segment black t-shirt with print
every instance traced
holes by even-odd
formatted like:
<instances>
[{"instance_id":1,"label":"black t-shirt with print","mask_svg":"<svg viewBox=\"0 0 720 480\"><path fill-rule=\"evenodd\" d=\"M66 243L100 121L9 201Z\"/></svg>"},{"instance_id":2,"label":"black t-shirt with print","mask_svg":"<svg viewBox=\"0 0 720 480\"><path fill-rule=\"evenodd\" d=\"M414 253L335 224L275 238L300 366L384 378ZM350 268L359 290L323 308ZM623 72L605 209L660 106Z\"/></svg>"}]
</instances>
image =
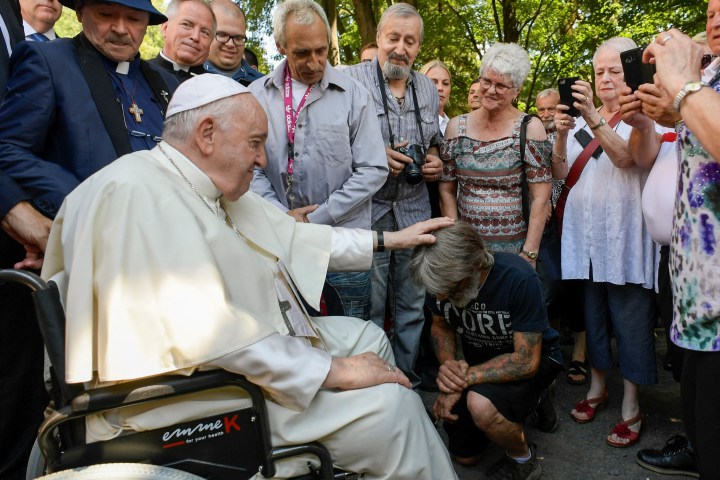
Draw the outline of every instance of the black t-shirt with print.
<instances>
[{"instance_id":1,"label":"black t-shirt with print","mask_svg":"<svg viewBox=\"0 0 720 480\"><path fill-rule=\"evenodd\" d=\"M484 284L473 301L464 308L456 308L447 301L438 302L435 313L443 316L460 336L465 360L471 365L481 364L494 357L514 351L513 332L543 332L543 356L548 356L559 363L563 363L559 345L559 334L549 326L541 283L536 273L524 259L515 254L500 252L494 254L495 261Z\"/></svg>"}]
</instances>

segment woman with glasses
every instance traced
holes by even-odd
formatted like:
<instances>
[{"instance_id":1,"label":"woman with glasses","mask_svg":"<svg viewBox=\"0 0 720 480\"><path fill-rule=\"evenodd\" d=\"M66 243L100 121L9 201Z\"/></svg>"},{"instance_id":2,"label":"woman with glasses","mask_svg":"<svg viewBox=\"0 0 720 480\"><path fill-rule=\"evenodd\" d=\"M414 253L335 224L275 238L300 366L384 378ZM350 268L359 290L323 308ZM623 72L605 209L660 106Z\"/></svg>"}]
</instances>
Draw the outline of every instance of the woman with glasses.
<instances>
[{"instance_id":1,"label":"woman with glasses","mask_svg":"<svg viewBox=\"0 0 720 480\"><path fill-rule=\"evenodd\" d=\"M449 122L441 152L445 164L440 190L442 214L470 223L479 232L487 246L494 251L517 253L534 266L548 213L548 203L551 191L550 143L547 139L542 122L533 117L528 124L523 160L521 156L520 139L521 124L525 114L516 108L513 104L530 69L528 53L516 44L495 43L486 53L480 71L479 84L482 107L467 114L454 118ZM522 203L522 181L527 181L529 194L529 225L524 221Z\"/></svg>"},{"instance_id":2,"label":"woman with glasses","mask_svg":"<svg viewBox=\"0 0 720 480\"><path fill-rule=\"evenodd\" d=\"M570 106L559 104L555 118L557 137L553 149L553 170L558 178L578 178L568 195L564 213L562 233L562 278L583 280L584 290L587 355L590 366L590 387L586 395L571 411L572 419L581 424L590 422L607 402L606 375L614 366L611 348L611 329L615 337L623 384L620 420L605 440L612 447L630 447L638 441L643 420L639 405L639 386L656 384L657 380L654 340L654 247L642 215L641 194L649 170L635 166L627 145L632 128L620 119L620 95L625 87L623 67L619 53L637 47L630 38L614 37L602 43L593 56L595 90L588 81L577 80L572 87L575 106L581 115L576 119L567 113ZM594 102L595 94L602 105L598 109Z\"/></svg>"}]
</instances>

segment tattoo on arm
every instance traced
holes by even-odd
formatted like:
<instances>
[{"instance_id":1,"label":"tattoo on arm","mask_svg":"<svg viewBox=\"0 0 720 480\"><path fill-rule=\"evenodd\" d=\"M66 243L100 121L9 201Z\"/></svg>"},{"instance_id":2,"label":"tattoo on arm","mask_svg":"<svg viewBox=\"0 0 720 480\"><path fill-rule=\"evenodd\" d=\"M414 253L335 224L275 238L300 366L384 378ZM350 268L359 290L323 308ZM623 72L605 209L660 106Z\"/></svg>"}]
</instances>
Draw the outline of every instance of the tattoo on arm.
<instances>
[{"instance_id":1,"label":"tattoo on arm","mask_svg":"<svg viewBox=\"0 0 720 480\"><path fill-rule=\"evenodd\" d=\"M446 320L442 317L437 315L433 315L433 322L431 328L431 342L436 356L441 364L445 361L451 359L456 359L456 353L455 334Z\"/></svg>"},{"instance_id":2,"label":"tattoo on arm","mask_svg":"<svg viewBox=\"0 0 720 480\"><path fill-rule=\"evenodd\" d=\"M515 352L498 356L482 364L470 367L467 375L469 384L486 383L503 383L530 378L535 375L540 363L542 336L541 332L515 332L513 338Z\"/></svg>"}]
</instances>

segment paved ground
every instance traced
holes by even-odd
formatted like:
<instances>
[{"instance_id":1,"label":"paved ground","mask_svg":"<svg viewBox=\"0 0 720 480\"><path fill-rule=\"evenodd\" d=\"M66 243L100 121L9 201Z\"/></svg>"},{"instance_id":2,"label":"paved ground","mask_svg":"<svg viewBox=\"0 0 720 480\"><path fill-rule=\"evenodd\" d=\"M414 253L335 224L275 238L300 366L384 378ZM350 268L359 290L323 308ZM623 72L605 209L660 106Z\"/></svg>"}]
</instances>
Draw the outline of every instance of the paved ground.
<instances>
[{"instance_id":1,"label":"paved ground","mask_svg":"<svg viewBox=\"0 0 720 480\"><path fill-rule=\"evenodd\" d=\"M584 397L587 386L573 386L566 383L564 374L558 377L557 388L557 399L560 406L560 428L551 434L541 432L531 427L526 427L526 435L530 442L537 444L537 453L543 467L545 480L606 479L655 480L686 477L673 477L657 474L640 467L635 460L636 451L645 448L660 448L670 436L681 432L679 385L674 382L670 373L662 369L665 352L664 338L661 330L657 330L657 352L659 381L658 385L641 389L641 408L645 415L640 440L635 446L622 449L613 448L605 445L605 439L612 428L620 419L620 406L622 394L622 383L618 369L613 369L608 376L608 386L610 397L606 408L600 411L593 422L583 425L574 422L569 414L574 404ZM483 460L471 469L456 465L456 470L461 480L476 480L486 478L485 471L504 453L497 446L491 446L485 453ZM431 406L434 400L435 393L420 392L425 404ZM571 354L570 346L563 347L566 358ZM441 426L438 431L445 437Z\"/></svg>"}]
</instances>

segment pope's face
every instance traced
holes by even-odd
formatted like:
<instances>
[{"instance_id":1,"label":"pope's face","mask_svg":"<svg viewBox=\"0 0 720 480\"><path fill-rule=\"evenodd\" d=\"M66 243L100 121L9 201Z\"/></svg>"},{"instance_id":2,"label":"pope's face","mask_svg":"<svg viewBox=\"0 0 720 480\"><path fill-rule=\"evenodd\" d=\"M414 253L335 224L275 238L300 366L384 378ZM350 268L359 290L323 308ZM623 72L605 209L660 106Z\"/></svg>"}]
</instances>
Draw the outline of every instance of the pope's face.
<instances>
[{"instance_id":1,"label":"pope's face","mask_svg":"<svg viewBox=\"0 0 720 480\"><path fill-rule=\"evenodd\" d=\"M249 94L239 94L227 100L235 103L237 108L233 108L232 120L226 125L218 127L217 135L212 141L217 146L211 159L211 172L206 172L216 186L229 201L235 201L248 191L255 167L262 167L266 165L265 143L268 132L268 123L266 114L260 104Z\"/></svg>"},{"instance_id":2,"label":"pope's face","mask_svg":"<svg viewBox=\"0 0 720 480\"><path fill-rule=\"evenodd\" d=\"M93 45L105 56L109 59L116 62L131 61L137 53L145 35L149 20L149 13L114 3L89 3L80 7L77 12L78 19L82 24L84 34Z\"/></svg>"}]
</instances>

